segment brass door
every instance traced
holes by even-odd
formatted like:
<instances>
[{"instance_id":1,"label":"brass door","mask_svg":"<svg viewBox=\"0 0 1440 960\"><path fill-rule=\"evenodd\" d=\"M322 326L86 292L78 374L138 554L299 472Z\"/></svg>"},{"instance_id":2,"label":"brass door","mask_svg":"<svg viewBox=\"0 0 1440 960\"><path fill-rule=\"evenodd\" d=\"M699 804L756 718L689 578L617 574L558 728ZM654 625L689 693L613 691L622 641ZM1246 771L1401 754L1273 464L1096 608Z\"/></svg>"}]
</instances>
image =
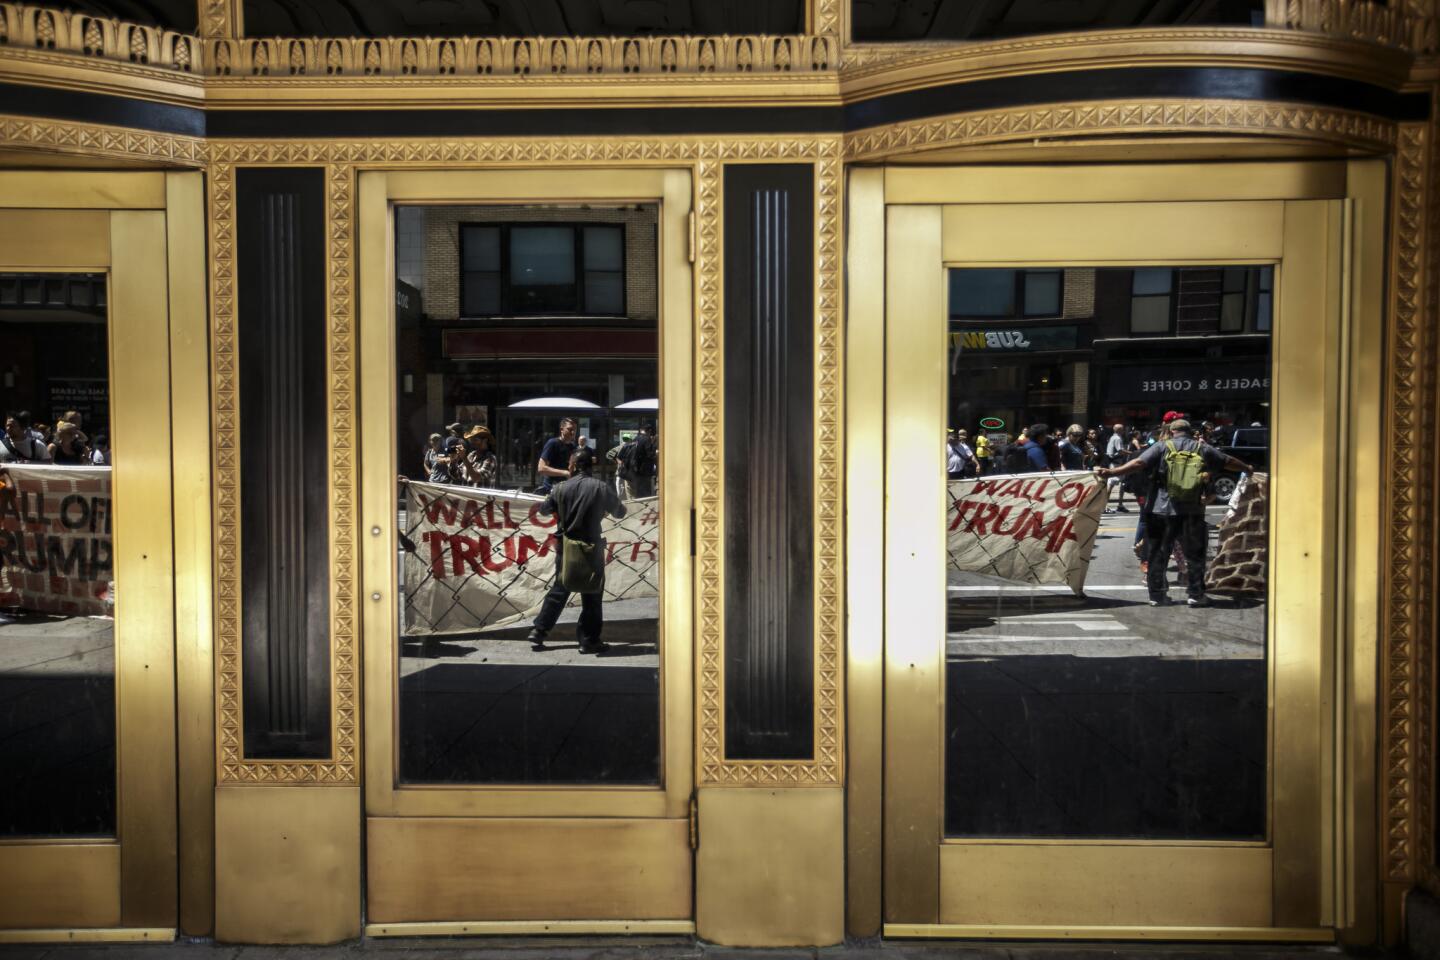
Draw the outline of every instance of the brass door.
<instances>
[{"instance_id":1,"label":"brass door","mask_svg":"<svg viewBox=\"0 0 1440 960\"><path fill-rule=\"evenodd\" d=\"M692 191L688 170L599 170L361 173L359 197L363 447L365 720L368 932L373 936L412 932L693 931L689 806L693 780L690 517L692 490L692 298L687 236ZM606 622L612 648L602 662L576 650L565 613L543 651L531 651L526 632L544 587L523 564L546 549L534 498L536 452L563 415L574 414L595 448L597 476L611 477L605 449L660 416L656 499L630 505L630 521L658 524L658 562L649 572L647 639L635 643L636 623ZM451 418L498 459L493 471L467 480L509 494L477 500L456 486L420 487L433 461L419 462L429 431L443 433ZM442 557L432 538L466 533L466 504L479 504L477 535ZM426 529L415 506L433 501L460 505L458 526L439 513ZM640 567L653 554L636 543L620 559ZM555 243L584 245L559 268ZM396 474L409 475L400 493L403 528L396 523Z\"/></svg>"},{"instance_id":2,"label":"brass door","mask_svg":"<svg viewBox=\"0 0 1440 960\"><path fill-rule=\"evenodd\" d=\"M33 419L54 427L67 406L81 411L86 445L110 450L110 466L54 466L44 477L12 471L0 513L5 521L5 662L6 835L0 839L0 924L13 940L64 930L67 939L172 937L177 923L176 608L185 608L187 640L210 612L175 581L176 537L206 536L195 524L173 523L171 437L171 307L188 322L203 317L202 274L178 279L167 268L177 244L196 250L202 194L198 174L0 172L0 322L7 355L3 404L9 417L30 409ZM208 666L190 658L184 666L208 688ZM190 462L207 460L204 446L185 455ZM203 731L209 716L202 710L196 719ZM202 772L214 761L203 749ZM75 459L75 440L63 459Z\"/></svg>"},{"instance_id":3,"label":"brass door","mask_svg":"<svg viewBox=\"0 0 1440 960\"><path fill-rule=\"evenodd\" d=\"M1348 226L1343 165L1267 164L1234 167L893 170L885 171L884 917L889 935L1326 938L1337 921L1337 678L1343 604L1336 587L1350 493L1342 483L1347 327L1341 278ZM1081 433L1037 449L1047 472L1105 465L1109 436L1085 437L1087 428L1120 429L1128 458L1181 435L1161 429L1178 414L1254 468L1245 498L1269 488L1247 542L1250 583L1219 583L1249 500L1166 507L1157 485L1141 491L1150 512L1140 512L1133 481L1101 482L1093 540L1079 534L1087 569L1083 587L1039 568L1044 556L1021 552L1017 516L964 498L1028 497L1032 489L960 478L1042 468L1002 457L1021 424ZM1229 496L1239 475L1207 459L1208 491ZM986 554L954 552L967 531ZM980 515L1014 538L989 540ZM981 433L990 459L970 458Z\"/></svg>"}]
</instances>

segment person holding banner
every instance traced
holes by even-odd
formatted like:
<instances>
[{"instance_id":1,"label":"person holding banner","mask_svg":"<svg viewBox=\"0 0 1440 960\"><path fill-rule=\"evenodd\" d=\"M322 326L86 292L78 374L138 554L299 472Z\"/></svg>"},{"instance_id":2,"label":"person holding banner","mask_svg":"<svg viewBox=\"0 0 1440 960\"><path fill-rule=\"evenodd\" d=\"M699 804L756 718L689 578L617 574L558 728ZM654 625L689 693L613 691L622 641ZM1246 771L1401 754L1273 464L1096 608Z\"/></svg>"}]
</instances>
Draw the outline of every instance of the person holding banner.
<instances>
[{"instance_id":1,"label":"person holding banner","mask_svg":"<svg viewBox=\"0 0 1440 960\"><path fill-rule=\"evenodd\" d=\"M541 514L557 516L556 534L564 551L566 541L577 541L590 546L595 562L600 565L601 588L580 591L582 608L577 627L577 637L581 654L602 655L610 646L600 640L603 623L603 565L607 550L601 528L605 513L619 519L626 515L626 509L613 487L592 476L595 455L589 447L581 447L571 455L567 479L555 485L538 509ZM554 583L545 597L528 636L533 651L542 652L548 649L544 641L557 621L572 591L564 582L564 562L557 562Z\"/></svg>"},{"instance_id":2,"label":"person holding banner","mask_svg":"<svg viewBox=\"0 0 1440 960\"><path fill-rule=\"evenodd\" d=\"M1144 526L1148 566L1146 575L1150 606L1169 604L1166 578L1167 560L1178 541L1184 556L1188 606L1194 607L1209 606L1204 590L1208 531L1200 482L1205 475L1195 473L1194 460L1213 474L1221 469L1253 474L1253 467L1192 437L1190 423L1181 417L1169 421L1167 438L1119 468L1097 468L1096 473L1099 477L1122 476L1144 470L1151 476L1151 490L1147 498ZM1182 483L1181 475L1188 475L1190 481Z\"/></svg>"}]
</instances>

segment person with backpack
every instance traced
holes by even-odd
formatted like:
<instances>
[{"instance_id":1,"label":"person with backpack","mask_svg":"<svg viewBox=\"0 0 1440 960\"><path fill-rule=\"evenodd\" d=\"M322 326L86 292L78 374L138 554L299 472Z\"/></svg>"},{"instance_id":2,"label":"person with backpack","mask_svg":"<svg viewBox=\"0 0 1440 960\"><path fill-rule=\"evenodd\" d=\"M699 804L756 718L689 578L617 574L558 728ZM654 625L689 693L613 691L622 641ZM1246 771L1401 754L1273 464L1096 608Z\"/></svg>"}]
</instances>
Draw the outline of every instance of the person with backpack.
<instances>
[{"instance_id":1,"label":"person with backpack","mask_svg":"<svg viewBox=\"0 0 1440 960\"><path fill-rule=\"evenodd\" d=\"M1150 606L1168 605L1167 560L1178 541L1186 562L1187 605L1195 608L1210 605L1204 591L1208 530L1205 520L1204 491L1209 476L1222 469L1252 474L1255 468L1192 437L1189 421L1174 418L1168 425L1169 437L1149 447L1141 454L1119 468L1098 468L1096 474L1104 478L1146 471L1151 481L1144 516L1147 565L1146 579Z\"/></svg>"},{"instance_id":2,"label":"person with backpack","mask_svg":"<svg viewBox=\"0 0 1440 960\"><path fill-rule=\"evenodd\" d=\"M577 638L581 654L602 655L610 646L602 641L604 564L606 543L602 535L602 521L606 513L618 519L624 517L627 511L614 490L605 482L593 476L594 454L588 447L580 447L572 454L569 464L569 478L554 485L537 512L543 515L558 515L555 533L559 548L554 582L544 599L527 638L533 651L547 652L546 638L555 625L572 592L581 593L581 611L577 626Z\"/></svg>"},{"instance_id":3,"label":"person with backpack","mask_svg":"<svg viewBox=\"0 0 1440 960\"><path fill-rule=\"evenodd\" d=\"M636 499L653 496L655 492L654 484L658 459L656 446L651 435L651 428L646 424L640 428L634 439L621 446L615 459L618 467L617 473L620 480L620 494L623 499Z\"/></svg>"}]
</instances>

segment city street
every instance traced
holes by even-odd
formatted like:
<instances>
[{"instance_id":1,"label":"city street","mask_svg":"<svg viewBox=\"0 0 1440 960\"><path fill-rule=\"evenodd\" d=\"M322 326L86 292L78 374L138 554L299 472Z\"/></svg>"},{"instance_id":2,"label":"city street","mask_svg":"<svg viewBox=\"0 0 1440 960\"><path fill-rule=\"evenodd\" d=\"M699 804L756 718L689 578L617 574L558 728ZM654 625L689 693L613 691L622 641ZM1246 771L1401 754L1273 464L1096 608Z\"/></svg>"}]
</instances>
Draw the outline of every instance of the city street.
<instances>
[{"instance_id":1,"label":"city street","mask_svg":"<svg viewBox=\"0 0 1440 960\"><path fill-rule=\"evenodd\" d=\"M1082 598L1064 586L1029 586L953 570L949 574L948 657L967 657L1060 654L1079 657L1185 657L1211 659L1255 659L1264 657L1267 606L1255 600L1212 597L1212 607L1194 609L1184 606L1185 594L1172 560L1169 573L1171 607L1150 608L1133 545L1139 513L1112 513L1103 516ZM1207 509L1207 523L1212 527L1208 557L1215 557L1214 526L1225 516L1225 506L1219 505Z\"/></svg>"}]
</instances>

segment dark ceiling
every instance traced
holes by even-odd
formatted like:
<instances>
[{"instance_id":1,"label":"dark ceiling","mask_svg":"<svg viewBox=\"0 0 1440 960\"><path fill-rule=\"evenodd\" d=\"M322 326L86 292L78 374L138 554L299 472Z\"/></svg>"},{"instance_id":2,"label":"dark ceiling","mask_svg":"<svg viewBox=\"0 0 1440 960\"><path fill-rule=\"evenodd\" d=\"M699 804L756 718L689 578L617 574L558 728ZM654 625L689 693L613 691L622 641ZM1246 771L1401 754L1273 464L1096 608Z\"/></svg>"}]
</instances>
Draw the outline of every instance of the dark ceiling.
<instances>
[{"instance_id":1,"label":"dark ceiling","mask_svg":"<svg viewBox=\"0 0 1440 960\"><path fill-rule=\"evenodd\" d=\"M103 17L109 17L191 34L197 32L198 16L198 0L39 0L41 5L55 7Z\"/></svg>"},{"instance_id":2,"label":"dark ceiling","mask_svg":"<svg viewBox=\"0 0 1440 960\"><path fill-rule=\"evenodd\" d=\"M1264 0L852 0L852 35L858 41L880 41L988 39L1070 31L1145 26L1224 24L1247 26L1263 25Z\"/></svg>"},{"instance_id":3,"label":"dark ceiling","mask_svg":"<svg viewBox=\"0 0 1440 960\"><path fill-rule=\"evenodd\" d=\"M590 35L802 33L806 0L244 0L245 32L252 36L321 36ZM1185 24L1260 25L1263 21L1264 0L851 0L854 39L862 41L976 40L1078 30ZM58 5L84 12L194 33L197 25L197 0L62 0Z\"/></svg>"},{"instance_id":4,"label":"dark ceiling","mask_svg":"<svg viewBox=\"0 0 1440 960\"><path fill-rule=\"evenodd\" d=\"M249 35L298 36L486 36L590 36L658 34L803 33L804 0L244 0L245 30Z\"/></svg>"}]
</instances>

